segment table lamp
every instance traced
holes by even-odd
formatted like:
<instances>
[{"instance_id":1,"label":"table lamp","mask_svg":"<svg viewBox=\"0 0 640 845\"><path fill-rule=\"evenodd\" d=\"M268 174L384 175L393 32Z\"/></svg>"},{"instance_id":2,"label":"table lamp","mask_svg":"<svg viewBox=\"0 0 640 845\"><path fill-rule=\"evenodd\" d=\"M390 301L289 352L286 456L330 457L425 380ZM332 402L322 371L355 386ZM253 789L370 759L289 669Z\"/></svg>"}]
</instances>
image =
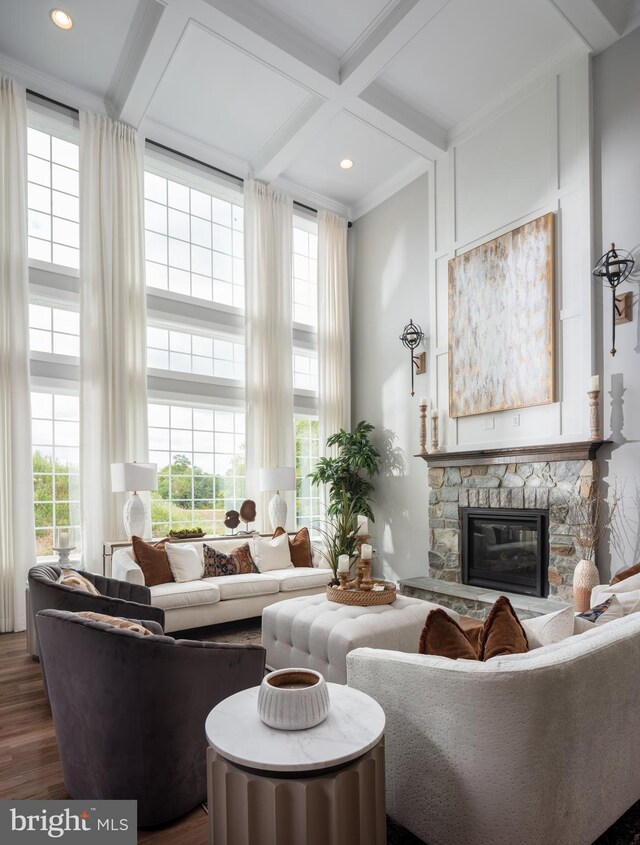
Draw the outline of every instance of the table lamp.
<instances>
[{"instance_id":1,"label":"table lamp","mask_svg":"<svg viewBox=\"0 0 640 845\"><path fill-rule=\"evenodd\" d=\"M123 516L125 531L128 538L135 536L144 537L146 524L146 511L145 506L137 491L152 491L157 489L157 464L151 464L131 462L111 464L112 492L131 492L131 496L127 500L123 509Z\"/></svg>"},{"instance_id":2,"label":"table lamp","mask_svg":"<svg viewBox=\"0 0 640 845\"><path fill-rule=\"evenodd\" d=\"M261 468L259 475L260 492L275 492L269 503L269 516L273 531L278 527L286 528L287 506L285 499L280 494L281 490L296 490L295 467L275 467L273 468Z\"/></svg>"}]
</instances>

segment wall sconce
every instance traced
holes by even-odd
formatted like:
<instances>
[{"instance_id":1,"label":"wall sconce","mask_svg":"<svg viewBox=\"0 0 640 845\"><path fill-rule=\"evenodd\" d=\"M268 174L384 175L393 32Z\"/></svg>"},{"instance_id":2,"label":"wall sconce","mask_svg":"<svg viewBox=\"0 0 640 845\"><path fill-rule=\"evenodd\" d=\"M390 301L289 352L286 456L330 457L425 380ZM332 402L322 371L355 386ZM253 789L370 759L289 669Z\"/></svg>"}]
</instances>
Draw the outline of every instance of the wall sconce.
<instances>
[{"instance_id":1,"label":"wall sconce","mask_svg":"<svg viewBox=\"0 0 640 845\"><path fill-rule=\"evenodd\" d=\"M411 379L411 396L415 396L414 385L414 375L426 372L426 352L414 354L414 350L424 340L424 334L420 326L411 321L404 327L403 332L399 338L405 347L409 349L410 353Z\"/></svg>"},{"instance_id":2,"label":"wall sconce","mask_svg":"<svg viewBox=\"0 0 640 845\"><path fill-rule=\"evenodd\" d=\"M619 285L627 279L633 270L635 262L631 253L616 248L613 242L610 249L598 261L592 275L604 284L608 284L612 293L612 347L610 351L612 356L616 355L615 340L615 331L616 323L629 322L632 318L631 308L632 304L632 298L625 294L618 297L617 292Z\"/></svg>"}]
</instances>

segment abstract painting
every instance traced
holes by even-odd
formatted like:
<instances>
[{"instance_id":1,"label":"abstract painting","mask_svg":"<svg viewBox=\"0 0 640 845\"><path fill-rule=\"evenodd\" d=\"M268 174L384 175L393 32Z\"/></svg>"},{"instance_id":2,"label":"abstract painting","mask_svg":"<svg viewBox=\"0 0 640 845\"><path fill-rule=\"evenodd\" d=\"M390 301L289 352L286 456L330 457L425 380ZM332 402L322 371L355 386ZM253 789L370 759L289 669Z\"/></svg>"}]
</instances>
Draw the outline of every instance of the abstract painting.
<instances>
[{"instance_id":1,"label":"abstract painting","mask_svg":"<svg viewBox=\"0 0 640 845\"><path fill-rule=\"evenodd\" d=\"M554 357L554 213L549 213L450 260L448 266L449 368L449 417L455 418L549 403L555 400Z\"/></svg>"}]
</instances>

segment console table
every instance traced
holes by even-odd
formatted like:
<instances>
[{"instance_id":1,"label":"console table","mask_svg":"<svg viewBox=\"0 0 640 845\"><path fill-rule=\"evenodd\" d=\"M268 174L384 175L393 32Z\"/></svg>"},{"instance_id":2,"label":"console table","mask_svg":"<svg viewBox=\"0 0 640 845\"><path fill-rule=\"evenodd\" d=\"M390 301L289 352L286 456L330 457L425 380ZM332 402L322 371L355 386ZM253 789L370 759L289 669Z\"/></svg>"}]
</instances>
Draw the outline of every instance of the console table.
<instances>
[{"instance_id":1,"label":"console table","mask_svg":"<svg viewBox=\"0 0 640 845\"><path fill-rule=\"evenodd\" d=\"M330 710L326 719L314 728L298 731L281 731L270 728L260 720L257 709L258 687L247 689L227 698L213 709L206 720L209 845L298 845L311 842L326 845L386 845L384 761L384 711L373 698L357 690L338 684L329 683Z\"/></svg>"}]
</instances>

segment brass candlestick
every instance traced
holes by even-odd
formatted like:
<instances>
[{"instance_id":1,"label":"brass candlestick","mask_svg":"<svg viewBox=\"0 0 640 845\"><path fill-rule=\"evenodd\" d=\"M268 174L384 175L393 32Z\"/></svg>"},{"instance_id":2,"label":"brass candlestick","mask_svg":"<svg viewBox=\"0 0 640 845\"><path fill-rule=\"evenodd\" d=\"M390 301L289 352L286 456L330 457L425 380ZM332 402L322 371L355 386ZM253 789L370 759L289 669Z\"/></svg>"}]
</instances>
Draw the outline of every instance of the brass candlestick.
<instances>
[{"instance_id":1,"label":"brass candlestick","mask_svg":"<svg viewBox=\"0 0 640 845\"><path fill-rule=\"evenodd\" d=\"M431 419L431 449L432 453L436 452L435 453L439 452L439 420L437 414L432 414Z\"/></svg>"},{"instance_id":2,"label":"brass candlestick","mask_svg":"<svg viewBox=\"0 0 640 845\"><path fill-rule=\"evenodd\" d=\"M588 393L590 404L590 418L591 440L594 441L602 440L599 399L600 391L598 390L588 391Z\"/></svg>"},{"instance_id":3,"label":"brass candlestick","mask_svg":"<svg viewBox=\"0 0 640 845\"><path fill-rule=\"evenodd\" d=\"M420 416L420 433L419 454L424 455L428 454L426 446L427 436L427 406L422 404L419 406Z\"/></svg>"}]
</instances>

